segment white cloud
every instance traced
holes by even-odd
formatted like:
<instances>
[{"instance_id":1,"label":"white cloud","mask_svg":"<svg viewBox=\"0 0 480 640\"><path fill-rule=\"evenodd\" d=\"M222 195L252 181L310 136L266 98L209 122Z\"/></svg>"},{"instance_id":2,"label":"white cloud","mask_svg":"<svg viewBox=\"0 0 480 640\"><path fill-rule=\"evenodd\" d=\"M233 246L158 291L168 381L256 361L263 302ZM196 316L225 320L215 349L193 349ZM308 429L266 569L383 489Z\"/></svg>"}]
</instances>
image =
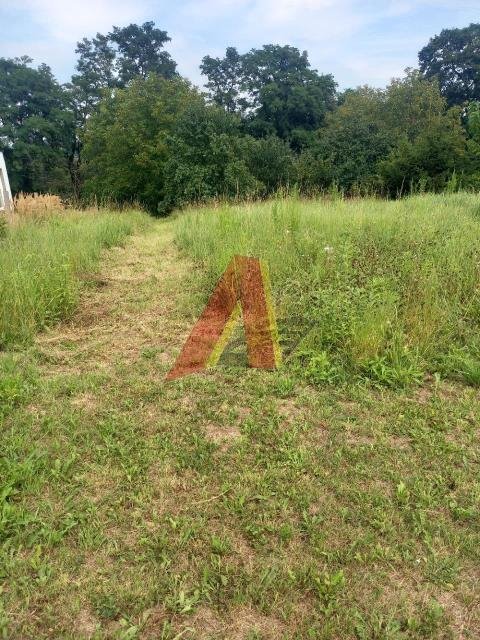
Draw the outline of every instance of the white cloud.
<instances>
[{"instance_id":1,"label":"white cloud","mask_svg":"<svg viewBox=\"0 0 480 640\"><path fill-rule=\"evenodd\" d=\"M45 30L49 35L57 40L71 43L87 35L110 30L113 24L121 25L142 19L147 15L149 2L145 0L84 0L77 2L61 0L7 0L4 6L21 9L31 15L33 20Z\"/></svg>"},{"instance_id":2,"label":"white cloud","mask_svg":"<svg viewBox=\"0 0 480 640\"><path fill-rule=\"evenodd\" d=\"M65 81L74 69L76 42L83 37L108 32L112 26L153 20L173 38L168 48L179 65L179 71L197 83L202 82L198 67L204 54L222 55L227 45L237 46L240 52L269 43L289 44L308 50L312 66L323 72L333 72L343 86L367 82L383 84L405 67L416 63L416 54L420 46L443 27L459 26L475 20L480 0L175 0L63 0L0 0L0 14L6 7L10 14L24 16L36 26L35 36L15 41L6 35L1 43L2 55L32 54L37 62L46 61Z\"/></svg>"}]
</instances>

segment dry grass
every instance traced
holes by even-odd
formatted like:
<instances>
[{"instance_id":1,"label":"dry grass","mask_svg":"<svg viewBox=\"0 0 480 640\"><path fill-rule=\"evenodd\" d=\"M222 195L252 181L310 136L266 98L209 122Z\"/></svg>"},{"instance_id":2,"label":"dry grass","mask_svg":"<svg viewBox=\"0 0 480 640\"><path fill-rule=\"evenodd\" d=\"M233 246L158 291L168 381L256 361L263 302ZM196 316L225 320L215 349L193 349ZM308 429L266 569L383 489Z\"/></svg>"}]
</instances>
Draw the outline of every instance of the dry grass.
<instances>
[{"instance_id":1,"label":"dry grass","mask_svg":"<svg viewBox=\"0 0 480 640\"><path fill-rule=\"evenodd\" d=\"M14 199L14 211L13 220L17 216L33 218L44 218L57 213L64 211L66 207L58 195L32 193L34 194L29 194L20 192Z\"/></svg>"}]
</instances>

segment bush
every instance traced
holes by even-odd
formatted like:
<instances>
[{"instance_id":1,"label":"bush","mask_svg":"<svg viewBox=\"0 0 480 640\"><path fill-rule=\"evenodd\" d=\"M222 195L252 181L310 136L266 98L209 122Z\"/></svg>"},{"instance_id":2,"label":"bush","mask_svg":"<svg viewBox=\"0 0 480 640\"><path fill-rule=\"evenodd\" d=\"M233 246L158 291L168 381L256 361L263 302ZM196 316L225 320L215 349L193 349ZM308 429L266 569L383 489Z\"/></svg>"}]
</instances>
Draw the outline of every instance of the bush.
<instances>
[{"instance_id":1,"label":"bush","mask_svg":"<svg viewBox=\"0 0 480 640\"><path fill-rule=\"evenodd\" d=\"M386 191L394 196L400 193L414 189L416 185L423 184L423 190L440 191L446 188L454 173L462 172L467 162L466 152L467 148L464 133L455 114L451 111L450 124L446 127L445 118L439 118L433 123L413 141L404 138L392 151L387 159L379 162L379 172Z\"/></svg>"},{"instance_id":2,"label":"bush","mask_svg":"<svg viewBox=\"0 0 480 640\"><path fill-rule=\"evenodd\" d=\"M218 107L207 106L199 102L189 106L176 123L168 140L169 157L165 164L164 175L165 180L164 199L158 203L158 213L166 213L176 206L181 206L190 202L202 202L216 197L225 198L244 198L252 196L262 191L262 185L247 165L244 140L240 136L239 121Z\"/></svg>"}]
</instances>

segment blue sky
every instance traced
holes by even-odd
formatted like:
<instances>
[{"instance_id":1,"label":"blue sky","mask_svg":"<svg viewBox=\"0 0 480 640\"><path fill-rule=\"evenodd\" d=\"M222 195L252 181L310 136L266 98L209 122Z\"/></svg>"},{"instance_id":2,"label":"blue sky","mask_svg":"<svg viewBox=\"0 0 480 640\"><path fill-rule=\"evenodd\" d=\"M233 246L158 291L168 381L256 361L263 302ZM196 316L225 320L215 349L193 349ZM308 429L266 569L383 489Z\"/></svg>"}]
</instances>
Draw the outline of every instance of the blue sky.
<instances>
[{"instance_id":1,"label":"blue sky","mask_svg":"<svg viewBox=\"0 0 480 640\"><path fill-rule=\"evenodd\" d=\"M308 52L313 67L322 72L333 73L341 88L367 83L376 86L385 86L391 78L400 76L406 66L416 66L418 50L443 28L466 26L480 20L480 0L169 0L10 0L0 0L0 57L30 55L36 63L47 62L61 81L67 81L75 68L75 43L83 37L108 32L113 25L120 26L152 20L161 28L167 30L172 40L168 49L178 64L179 71L199 86L203 82L198 67L203 55L221 55L227 46L236 46L240 52L269 43L290 44Z\"/></svg>"}]
</instances>

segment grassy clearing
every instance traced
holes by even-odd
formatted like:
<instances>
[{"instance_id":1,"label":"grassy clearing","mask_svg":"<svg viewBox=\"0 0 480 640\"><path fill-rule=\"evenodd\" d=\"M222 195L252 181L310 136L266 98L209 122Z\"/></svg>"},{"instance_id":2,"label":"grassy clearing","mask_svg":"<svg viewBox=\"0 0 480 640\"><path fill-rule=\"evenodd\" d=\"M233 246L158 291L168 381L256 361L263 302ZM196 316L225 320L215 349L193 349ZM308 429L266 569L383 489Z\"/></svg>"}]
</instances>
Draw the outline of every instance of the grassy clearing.
<instances>
[{"instance_id":1,"label":"grassy clearing","mask_svg":"<svg viewBox=\"0 0 480 640\"><path fill-rule=\"evenodd\" d=\"M393 387L421 381L427 373L461 378L472 384L480 385L480 202L477 195L459 194L446 196L419 196L396 202L371 200L320 202L289 199L246 206L194 210L180 216L176 223L177 240L182 248L205 268L206 274L205 291L209 291L234 253L265 257L270 267L285 350L291 361L299 361L307 376L314 382L342 382L361 376Z\"/></svg>"},{"instance_id":2,"label":"grassy clearing","mask_svg":"<svg viewBox=\"0 0 480 640\"><path fill-rule=\"evenodd\" d=\"M136 212L123 214L103 212L97 213L80 213L70 212L59 215L50 215L41 221L29 220L17 222L8 228L0 241L0 348L10 344L31 340L35 332L58 321L71 313L77 302L82 278L93 273L97 266L102 249L120 244L133 230L146 222L146 217Z\"/></svg>"},{"instance_id":3,"label":"grassy clearing","mask_svg":"<svg viewBox=\"0 0 480 640\"><path fill-rule=\"evenodd\" d=\"M0 354L1 406L0 511L0 636L16 639L183 640L359 640L474 639L480 627L479 391L457 380L430 379L418 387L392 388L367 384L360 376L343 385L311 385L290 365L277 372L255 371L232 365L239 360L236 345L226 353L223 364L207 373L164 384L164 378L201 308L215 274L179 255L172 241L180 225L197 224L195 211L176 220L158 221L104 255L98 285L85 288L77 311L68 322L47 330L30 347Z\"/></svg>"}]
</instances>

